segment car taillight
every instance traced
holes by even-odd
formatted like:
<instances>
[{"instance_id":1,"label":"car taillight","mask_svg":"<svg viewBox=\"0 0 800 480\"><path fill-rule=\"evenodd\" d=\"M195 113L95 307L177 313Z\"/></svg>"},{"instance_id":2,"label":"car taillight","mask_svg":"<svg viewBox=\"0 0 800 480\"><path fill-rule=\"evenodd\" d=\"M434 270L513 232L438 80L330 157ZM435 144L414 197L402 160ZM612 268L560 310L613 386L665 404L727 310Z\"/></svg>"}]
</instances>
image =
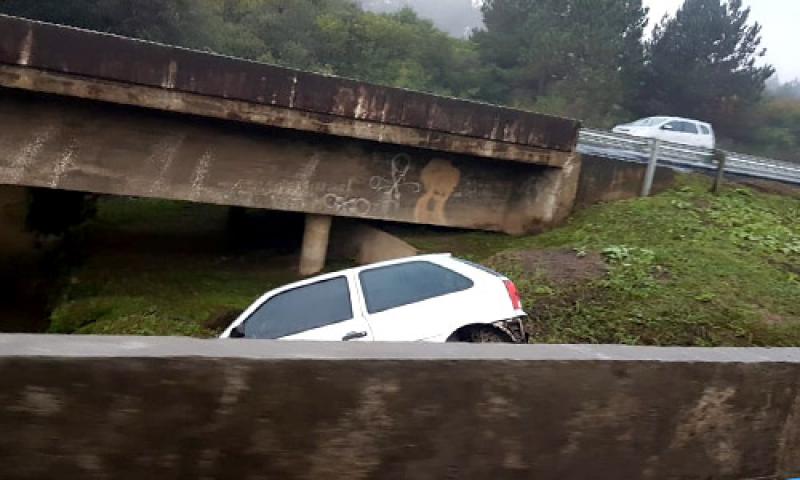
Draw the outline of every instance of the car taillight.
<instances>
[{"instance_id":1,"label":"car taillight","mask_svg":"<svg viewBox=\"0 0 800 480\"><path fill-rule=\"evenodd\" d=\"M516 310L521 310L521 299L517 288L513 282L509 280L505 280L504 282L507 292L512 303L513 308Z\"/></svg>"}]
</instances>

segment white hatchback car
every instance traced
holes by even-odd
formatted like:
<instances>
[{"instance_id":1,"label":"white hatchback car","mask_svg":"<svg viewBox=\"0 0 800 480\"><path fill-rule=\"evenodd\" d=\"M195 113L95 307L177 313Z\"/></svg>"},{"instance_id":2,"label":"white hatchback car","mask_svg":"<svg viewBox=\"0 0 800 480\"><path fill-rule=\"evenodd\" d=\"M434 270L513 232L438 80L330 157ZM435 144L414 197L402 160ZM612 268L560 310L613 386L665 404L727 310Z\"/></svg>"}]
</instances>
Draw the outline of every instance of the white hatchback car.
<instances>
[{"instance_id":1,"label":"white hatchback car","mask_svg":"<svg viewBox=\"0 0 800 480\"><path fill-rule=\"evenodd\" d=\"M320 276L270 291L254 303L226 329L220 338L234 338L329 341L527 343L523 320L526 316L516 287L509 279L484 267L446 255L428 255L375 264Z\"/></svg>"},{"instance_id":2,"label":"white hatchback car","mask_svg":"<svg viewBox=\"0 0 800 480\"><path fill-rule=\"evenodd\" d=\"M622 133L634 136L658 139L669 142L694 146L709 149L715 148L715 138L713 127L708 123L695 120L676 117L664 117L659 116L641 119L629 124L619 125L613 128L613 133Z\"/></svg>"}]
</instances>

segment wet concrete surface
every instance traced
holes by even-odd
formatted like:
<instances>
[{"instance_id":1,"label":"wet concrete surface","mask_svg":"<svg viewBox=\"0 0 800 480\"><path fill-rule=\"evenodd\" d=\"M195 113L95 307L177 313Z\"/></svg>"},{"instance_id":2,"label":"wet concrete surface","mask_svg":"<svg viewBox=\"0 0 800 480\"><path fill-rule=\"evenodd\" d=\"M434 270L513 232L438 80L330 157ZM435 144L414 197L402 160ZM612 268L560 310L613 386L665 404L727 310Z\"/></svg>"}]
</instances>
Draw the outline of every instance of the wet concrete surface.
<instances>
[{"instance_id":1,"label":"wet concrete surface","mask_svg":"<svg viewBox=\"0 0 800 480\"><path fill-rule=\"evenodd\" d=\"M800 349L675 349L573 346L460 345L311 343L106 337L0 336L0 477L7 479L203 478L362 479L441 479L445 478L556 479L735 480L791 477L800 473L800 389Z\"/></svg>"}]
</instances>

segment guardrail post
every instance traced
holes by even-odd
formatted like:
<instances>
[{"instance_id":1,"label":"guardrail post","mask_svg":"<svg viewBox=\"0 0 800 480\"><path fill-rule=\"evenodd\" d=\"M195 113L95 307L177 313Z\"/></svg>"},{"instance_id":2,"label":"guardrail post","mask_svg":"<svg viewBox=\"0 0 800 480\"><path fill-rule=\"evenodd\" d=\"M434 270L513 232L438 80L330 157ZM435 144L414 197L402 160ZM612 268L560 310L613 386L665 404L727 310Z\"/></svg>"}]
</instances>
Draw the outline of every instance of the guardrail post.
<instances>
[{"instance_id":1,"label":"guardrail post","mask_svg":"<svg viewBox=\"0 0 800 480\"><path fill-rule=\"evenodd\" d=\"M650 155L648 164L643 183L641 194L642 197L646 197L650 195L652 188L654 177L656 172L660 145L660 140L654 139L650 139Z\"/></svg>"},{"instance_id":2,"label":"guardrail post","mask_svg":"<svg viewBox=\"0 0 800 480\"><path fill-rule=\"evenodd\" d=\"M718 194L722 185L724 178L725 169L727 161L727 154L721 150L715 149L712 158L713 161L717 162L718 166L717 174L712 188L712 194Z\"/></svg>"}]
</instances>

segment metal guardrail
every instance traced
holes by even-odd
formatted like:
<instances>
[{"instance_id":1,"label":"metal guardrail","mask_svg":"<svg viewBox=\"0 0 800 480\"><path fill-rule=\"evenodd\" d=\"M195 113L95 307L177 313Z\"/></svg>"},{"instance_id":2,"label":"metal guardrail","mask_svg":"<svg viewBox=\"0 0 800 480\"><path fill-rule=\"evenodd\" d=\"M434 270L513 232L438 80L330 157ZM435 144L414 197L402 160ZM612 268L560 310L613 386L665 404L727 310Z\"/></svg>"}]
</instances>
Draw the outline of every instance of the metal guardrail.
<instances>
[{"instance_id":1,"label":"metal guardrail","mask_svg":"<svg viewBox=\"0 0 800 480\"><path fill-rule=\"evenodd\" d=\"M653 141L650 139L598 130L582 129L579 138L578 151L582 153L641 163L647 163L651 153ZM727 156L726 172L738 175L779 181L796 184L800 184L800 164L730 152L726 152ZM660 141L658 145L658 161L660 165L665 165L680 169L715 171L718 165L712 160L713 151L707 149Z\"/></svg>"}]
</instances>

